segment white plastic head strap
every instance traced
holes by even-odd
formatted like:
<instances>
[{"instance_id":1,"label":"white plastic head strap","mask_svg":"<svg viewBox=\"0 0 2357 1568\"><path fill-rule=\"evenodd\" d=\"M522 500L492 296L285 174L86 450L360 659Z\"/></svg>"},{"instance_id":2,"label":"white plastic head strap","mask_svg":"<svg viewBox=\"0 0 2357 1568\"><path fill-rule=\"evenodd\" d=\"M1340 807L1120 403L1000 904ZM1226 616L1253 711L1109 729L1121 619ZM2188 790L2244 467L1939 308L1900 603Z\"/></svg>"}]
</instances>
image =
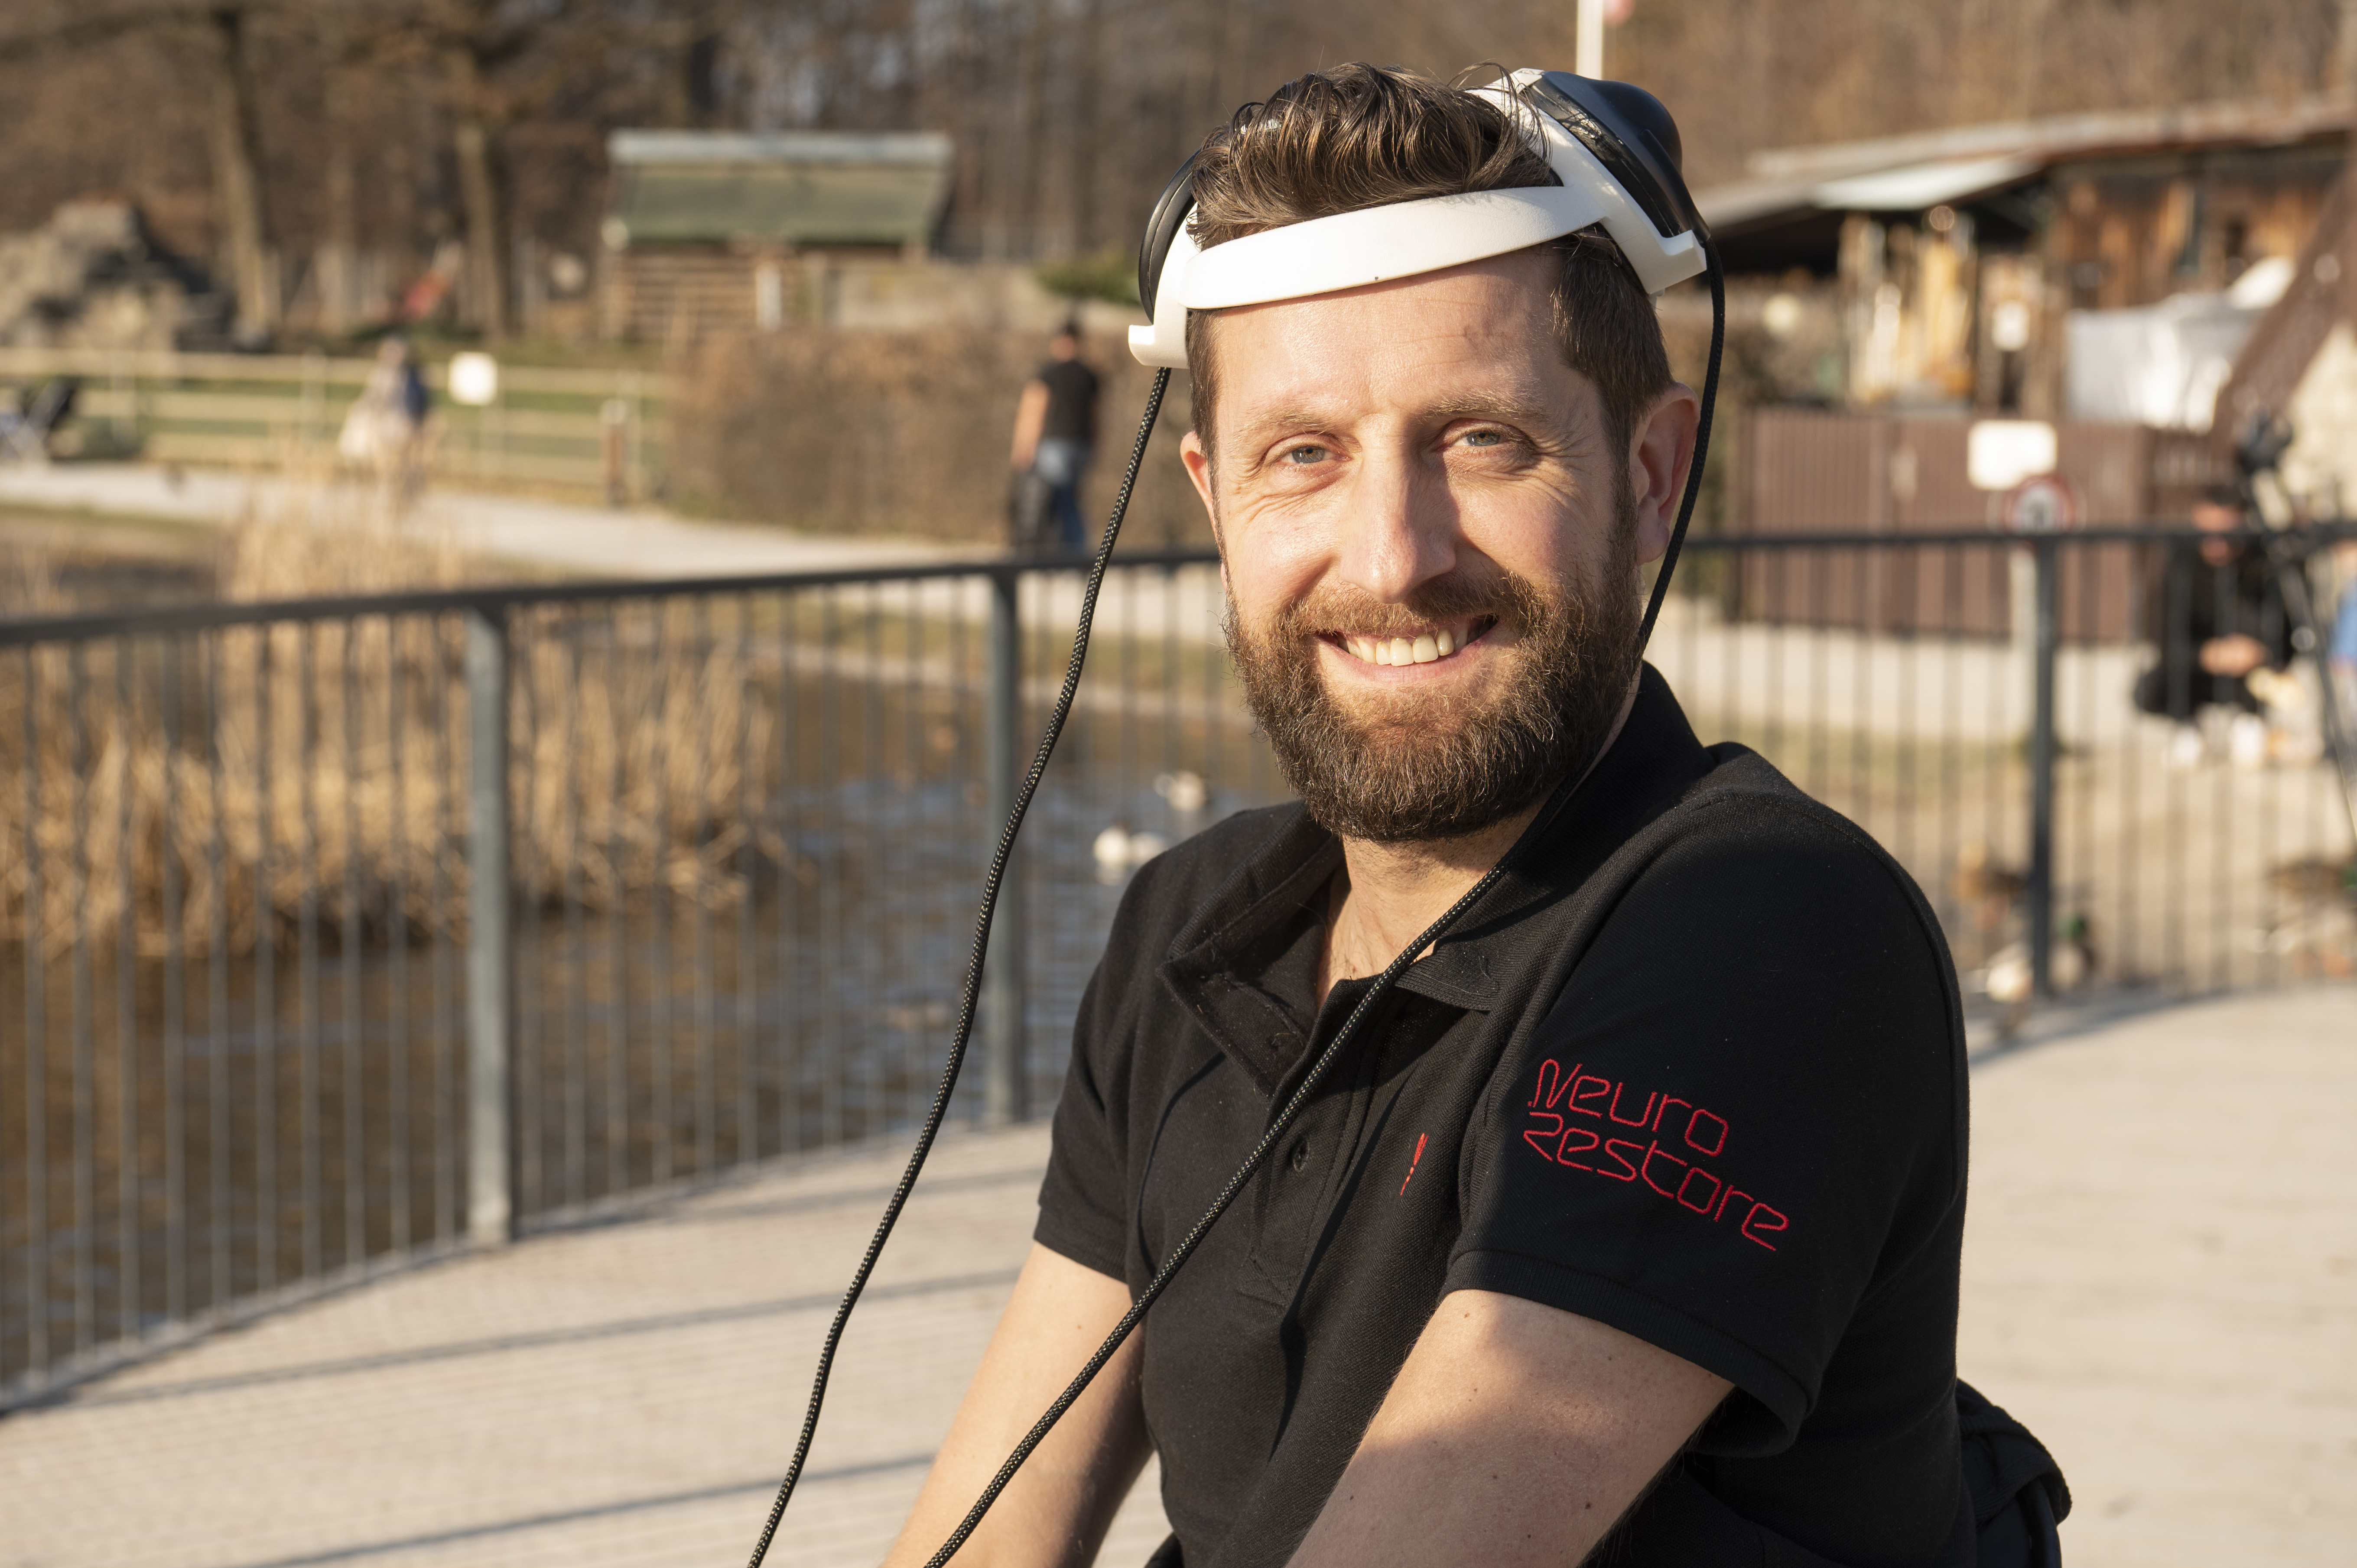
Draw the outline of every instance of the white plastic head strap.
<instances>
[{"instance_id":1,"label":"white plastic head strap","mask_svg":"<svg viewBox=\"0 0 2357 1568\"><path fill-rule=\"evenodd\" d=\"M1600 223L1620 248L1644 288L1654 295L1705 270L1705 256L1693 231L1664 237L1592 153L1556 122L1519 101L1518 91L1537 71L1516 71L1511 87L1474 90L1495 102L1544 150L1563 184L1426 198L1286 225L1201 250L1183 222L1175 235L1160 273L1151 325L1130 328L1132 354L1144 365L1184 368L1186 312L1306 297L1418 274L1517 251Z\"/></svg>"}]
</instances>

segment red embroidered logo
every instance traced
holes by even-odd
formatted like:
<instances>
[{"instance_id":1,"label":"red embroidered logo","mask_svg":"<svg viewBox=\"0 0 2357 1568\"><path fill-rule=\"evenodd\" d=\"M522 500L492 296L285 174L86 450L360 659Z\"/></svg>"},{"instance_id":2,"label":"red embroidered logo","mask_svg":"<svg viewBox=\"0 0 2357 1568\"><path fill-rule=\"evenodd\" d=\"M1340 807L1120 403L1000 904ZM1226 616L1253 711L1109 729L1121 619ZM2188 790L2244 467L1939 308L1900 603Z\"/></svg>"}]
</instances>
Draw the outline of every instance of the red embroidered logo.
<instances>
[{"instance_id":1,"label":"red embroidered logo","mask_svg":"<svg viewBox=\"0 0 2357 1568\"><path fill-rule=\"evenodd\" d=\"M1766 1237L1787 1230L1790 1217L1752 1195L1737 1188L1700 1161L1718 1158L1727 1146L1731 1125L1726 1118L1676 1096L1648 1090L1641 1109L1624 1083L1583 1072L1584 1064L1575 1064L1567 1073L1552 1058L1541 1063L1522 1140L1552 1164L1625 1183L1638 1183L1715 1225L1735 1208L1742 1238L1772 1251L1779 1249ZM1673 1106L1684 1110L1683 1124L1665 1146L1665 1125L1677 1121ZM1646 1133L1645 1139L1609 1134L1614 1125ZM1573 1116L1591 1118L1602 1125L1588 1127L1567 1119ZM1591 1164L1577 1155L1598 1155L1602 1164Z\"/></svg>"},{"instance_id":2,"label":"red embroidered logo","mask_svg":"<svg viewBox=\"0 0 2357 1568\"><path fill-rule=\"evenodd\" d=\"M1410 1165L1400 1188L1400 1196L1404 1197L1417 1164L1426 1145L1427 1138L1426 1134L1419 1133L1415 1151L1412 1155Z\"/></svg>"}]
</instances>

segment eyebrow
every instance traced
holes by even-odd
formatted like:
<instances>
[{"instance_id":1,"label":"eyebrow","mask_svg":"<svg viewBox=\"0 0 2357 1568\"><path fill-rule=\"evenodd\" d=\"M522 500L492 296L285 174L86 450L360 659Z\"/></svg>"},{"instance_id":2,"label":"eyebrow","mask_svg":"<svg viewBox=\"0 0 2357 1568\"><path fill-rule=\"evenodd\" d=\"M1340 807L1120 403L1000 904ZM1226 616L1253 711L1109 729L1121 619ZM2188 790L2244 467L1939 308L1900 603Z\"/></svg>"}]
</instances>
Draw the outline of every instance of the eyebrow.
<instances>
[{"instance_id":1,"label":"eyebrow","mask_svg":"<svg viewBox=\"0 0 2357 1568\"><path fill-rule=\"evenodd\" d=\"M1543 424L1551 417L1545 407L1505 393L1476 392L1444 397L1426 405L1426 413L1444 419L1487 418L1526 426ZM1286 405L1248 419L1231 436L1246 446L1263 445L1275 431L1295 427L1323 428L1331 423L1330 414L1306 404Z\"/></svg>"},{"instance_id":2,"label":"eyebrow","mask_svg":"<svg viewBox=\"0 0 2357 1568\"><path fill-rule=\"evenodd\" d=\"M1473 392L1439 400L1430 406L1432 412L1450 418L1486 417L1516 424L1530 424L1541 423L1550 417L1550 411L1544 407L1504 393Z\"/></svg>"}]
</instances>

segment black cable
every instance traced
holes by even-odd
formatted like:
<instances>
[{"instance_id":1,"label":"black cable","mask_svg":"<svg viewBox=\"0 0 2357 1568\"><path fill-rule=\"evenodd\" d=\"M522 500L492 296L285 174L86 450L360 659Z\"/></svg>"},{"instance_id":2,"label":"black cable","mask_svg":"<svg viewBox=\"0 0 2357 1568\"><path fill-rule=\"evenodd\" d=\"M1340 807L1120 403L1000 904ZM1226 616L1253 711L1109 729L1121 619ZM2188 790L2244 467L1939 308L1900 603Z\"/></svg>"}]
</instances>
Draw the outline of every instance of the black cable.
<instances>
[{"instance_id":1,"label":"black cable","mask_svg":"<svg viewBox=\"0 0 2357 1568\"><path fill-rule=\"evenodd\" d=\"M1151 386L1131 456L1088 575L1063 684L1028 770L1010 809L985 877L957 1026L945 1066L909 1161L824 1338L802 1431L788 1469L748 1567L760 1568L797 1485L814 1438L836 1352L848 1320L900 1215L944 1120L966 1054L977 1010L993 916L1013 846L1073 703L1082 671L1098 597L1168 386L1171 371L1159 369Z\"/></svg>"},{"instance_id":2,"label":"black cable","mask_svg":"<svg viewBox=\"0 0 2357 1568\"><path fill-rule=\"evenodd\" d=\"M1702 486L1714 416L1725 334L1726 317L1724 275L1715 245L1706 231L1699 234L1713 305L1713 326L1698 420L1695 447L1680 510L1641 624L1638 644L1641 658L1647 646L1666 595Z\"/></svg>"},{"instance_id":3,"label":"black cable","mask_svg":"<svg viewBox=\"0 0 2357 1568\"><path fill-rule=\"evenodd\" d=\"M1025 1462L1103 1368L1299 1116L1373 1007L1398 977L1512 868L1568 804L1585 774L1566 777L1502 857L1383 970L1367 988L1222 1191L1170 1253L1095 1352L1013 1450L946 1541L924 1566L941 1568L963 1545ZM1168 369L1157 372L1126 474L1088 582L1064 685L1024 787L1018 793L988 875L960 1024L935 1101L910 1161L828 1334L802 1438L749 1567L759 1568L798 1479L814 1433L833 1358L845 1321L903 1206L941 1122L970 1036L989 920L1012 843L1074 698L1102 581L1168 379ZM1715 316L1694 457L1675 523L1639 632L1640 657L1650 638L1701 490L1725 337L1725 293L1717 253L1706 236L1704 243Z\"/></svg>"}]
</instances>

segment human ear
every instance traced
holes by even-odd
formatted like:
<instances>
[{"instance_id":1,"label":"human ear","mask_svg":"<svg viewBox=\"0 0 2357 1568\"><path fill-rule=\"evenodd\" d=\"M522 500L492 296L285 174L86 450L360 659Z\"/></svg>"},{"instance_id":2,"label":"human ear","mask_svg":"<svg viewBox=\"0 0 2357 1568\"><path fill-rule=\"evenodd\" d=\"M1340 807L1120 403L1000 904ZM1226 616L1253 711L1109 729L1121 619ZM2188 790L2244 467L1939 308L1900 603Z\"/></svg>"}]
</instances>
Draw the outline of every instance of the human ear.
<instances>
[{"instance_id":1,"label":"human ear","mask_svg":"<svg viewBox=\"0 0 2357 1568\"><path fill-rule=\"evenodd\" d=\"M1214 497L1211 456L1197 432L1191 429L1182 438L1180 445L1181 456L1203 508L1216 544L1223 550L1219 516Z\"/></svg>"},{"instance_id":2,"label":"human ear","mask_svg":"<svg viewBox=\"0 0 2357 1568\"><path fill-rule=\"evenodd\" d=\"M1699 418L1699 401L1690 387L1674 382L1648 409L1633 433L1629 462L1636 526L1636 559L1641 564L1658 559L1666 550L1683 497L1694 453Z\"/></svg>"}]
</instances>

